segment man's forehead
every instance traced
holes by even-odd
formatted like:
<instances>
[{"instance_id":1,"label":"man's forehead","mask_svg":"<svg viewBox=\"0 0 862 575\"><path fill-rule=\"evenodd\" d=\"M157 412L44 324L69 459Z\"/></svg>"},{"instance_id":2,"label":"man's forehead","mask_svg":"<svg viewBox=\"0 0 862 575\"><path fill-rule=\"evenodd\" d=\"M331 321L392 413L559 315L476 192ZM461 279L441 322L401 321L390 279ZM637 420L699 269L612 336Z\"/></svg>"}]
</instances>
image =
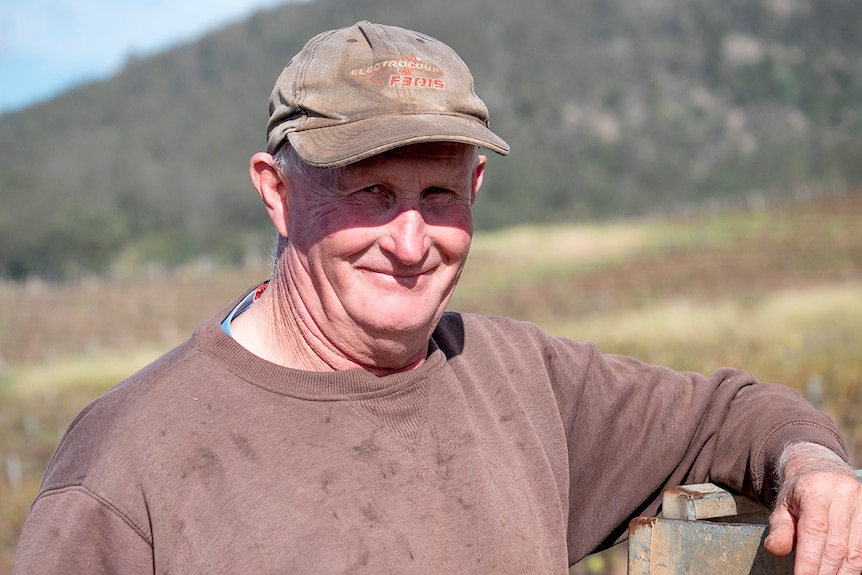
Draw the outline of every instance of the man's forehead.
<instances>
[{"instance_id":1,"label":"man's forehead","mask_svg":"<svg viewBox=\"0 0 862 575\"><path fill-rule=\"evenodd\" d=\"M346 165L342 169L348 168L360 169L389 163L395 160L412 160L416 159L438 161L436 160L459 162L463 160L472 159L475 155L477 148L469 145L449 142L432 142L404 146L389 150L355 163Z\"/></svg>"},{"instance_id":2,"label":"man's forehead","mask_svg":"<svg viewBox=\"0 0 862 575\"><path fill-rule=\"evenodd\" d=\"M400 167L415 160L428 162L430 169L450 171L453 176L460 177L466 174L472 166L476 153L477 147L468 145L448 142L433 142L405 146L393 149L352 164L346 165L335 169L336 181L341 182L372 173L401 169Z\"/></svg>"},{"instance_id":3,"label":"man's forehead","mask_svg":"<svg viewBox=\"0 0 862 575\"><path fill-rule=\"evenodd\" d=\"M424 142L395 148L382 153L375 157L385 157L389 156L400 157L448 157L459 159L476 150L476 146L454 142Z\"/></svg>"}]
</instances>

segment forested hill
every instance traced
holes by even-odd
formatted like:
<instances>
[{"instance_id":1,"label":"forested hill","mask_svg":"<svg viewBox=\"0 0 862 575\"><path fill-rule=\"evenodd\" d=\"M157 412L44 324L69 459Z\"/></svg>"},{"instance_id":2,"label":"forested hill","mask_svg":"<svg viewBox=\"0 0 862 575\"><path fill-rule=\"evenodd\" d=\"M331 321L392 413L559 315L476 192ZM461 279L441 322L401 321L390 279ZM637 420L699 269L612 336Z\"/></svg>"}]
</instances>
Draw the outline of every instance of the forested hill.
<instances>
[{"instance_id":1,"label":"forested hill","mask_svg":"<svg viewBox=\"0 0 862 575\"><path fill-rule=\"evenodd\" d=\"M177 262L204 254L231 261L265 250L271 229L247 178L247 158L264 146L267 100L273 81L289 58L314 33L365 19L422 30L452 45L472 67L479 92L491 108L492 127L513 146L509 158L493 158L476 210L477 226L487 228L527 221L570 221L652 213L743 201L752 197L783 197L848 189L862 184L862 3L856 0L325 0L302 4L288 4L156 56L132 60L112 79L78 88L51 101L0 118L0 277L20 278L36 274L50 277L135 267L149 260Z\"/></svg>"}]
</instances>

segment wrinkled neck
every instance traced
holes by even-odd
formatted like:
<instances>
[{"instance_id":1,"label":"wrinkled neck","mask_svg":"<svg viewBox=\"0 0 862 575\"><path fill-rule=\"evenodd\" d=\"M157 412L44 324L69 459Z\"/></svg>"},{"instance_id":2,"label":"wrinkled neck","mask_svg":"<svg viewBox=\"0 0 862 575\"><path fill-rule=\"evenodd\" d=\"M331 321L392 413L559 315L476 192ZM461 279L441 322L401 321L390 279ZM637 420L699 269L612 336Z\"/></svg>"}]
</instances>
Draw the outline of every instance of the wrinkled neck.
<instances>
[{"instance_id":1,"label":"wrinkled neck","mask_svg":"<svg viewBox=\"0 0 862 575\"><path fill-rule=\"evenodd\" d=\"M333 371L349 369L364 369L380 376L413 369L423 364L427 354L428 338L418 342L412 350L402 342L362 333L352 341L332 341L325 326L320 326L310 312L302 295L303 291L287 267L278 265L266 290L258 301L234 321L234 334L238 342L260 357L282 366L310 371Z\"/></svg>"}]
</instances>

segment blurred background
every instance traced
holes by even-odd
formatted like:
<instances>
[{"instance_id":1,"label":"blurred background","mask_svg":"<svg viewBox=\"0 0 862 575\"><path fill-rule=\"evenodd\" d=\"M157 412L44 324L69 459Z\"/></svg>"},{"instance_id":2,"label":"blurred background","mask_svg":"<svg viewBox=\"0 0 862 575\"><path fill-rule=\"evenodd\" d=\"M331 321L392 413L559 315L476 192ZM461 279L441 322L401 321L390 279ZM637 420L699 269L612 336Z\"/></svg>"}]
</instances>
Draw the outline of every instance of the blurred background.
<instances>
[{"instance_id":1,"label":"blurred background","mask_svg":"<svg viewBox=\"0 0 862 575\"><path fill-rule=\"evenodd\" d=\"M508 158L489 157L489 172L475 209L477 233L468 265L451 308L530 319L557 335L596 341L604 351L629 354L679 369L709 372L724 365L742 366L761 378L793 386L840 423L859 466L862 361L862 4L855 0L539 0L527 3L504 0L361 0L178 2L0 0L0 515L0 573L10 572L18 533L57 439L82 405L180 341L249 285L267 276L273 231L247 178L247 158L263 148L268 98L273 81L289 58L315 33L366 19L421 30L450 44L468 63L491 113L491 126L513 146ZM572 573L625 572L624 560L609 552L574 567Z\"/></svg>"}]
</instances>

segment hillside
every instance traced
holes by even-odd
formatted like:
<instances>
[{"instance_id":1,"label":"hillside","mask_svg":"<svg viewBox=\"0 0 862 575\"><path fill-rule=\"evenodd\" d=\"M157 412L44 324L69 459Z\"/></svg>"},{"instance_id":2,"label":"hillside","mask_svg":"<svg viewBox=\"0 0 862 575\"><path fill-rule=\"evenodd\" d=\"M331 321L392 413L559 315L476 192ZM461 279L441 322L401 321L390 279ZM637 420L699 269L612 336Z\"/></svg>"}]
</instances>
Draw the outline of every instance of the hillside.
<instances>
[{"instance_id":1,"label":"hillside","mask_svg":"<svg viewBox=\"0 0 862 575\"><path fill-rule=\"evenodd\" d=\"M69 278L103 271L122 276L153 260L170 266L203 255L234 263L267 251L270 229L245 176L248 156L262 147L268 94L276 74L312 33L368 19L420 29L450 43L467 61L492 112L492 125L514 148L508 159L493 158L476 214L481 230L528 222L575 222L740 204L753 199L818 195L849 189L862 183L862 6L855 0L754 0L717 4L708 0L584 1L434 0L319 0L310 3L286 5L153 57L131 60L116 78L78 88L47 103L0 117L0 277Z\"/></svg>"}]
</instances>

